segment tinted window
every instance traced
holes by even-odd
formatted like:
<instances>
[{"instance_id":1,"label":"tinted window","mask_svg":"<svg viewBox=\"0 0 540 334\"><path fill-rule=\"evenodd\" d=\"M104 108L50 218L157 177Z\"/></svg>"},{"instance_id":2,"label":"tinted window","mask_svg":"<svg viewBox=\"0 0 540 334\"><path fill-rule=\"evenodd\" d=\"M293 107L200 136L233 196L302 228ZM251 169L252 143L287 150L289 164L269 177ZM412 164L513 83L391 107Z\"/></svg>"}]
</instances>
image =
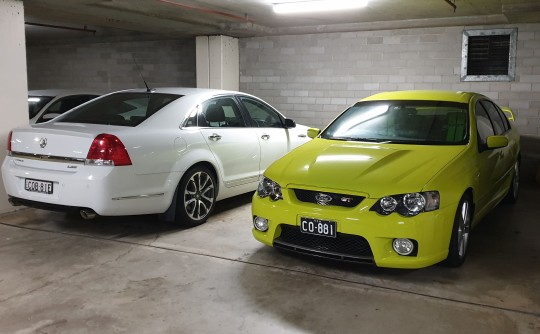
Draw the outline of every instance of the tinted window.
<instances>
[{"instance_id":1,"label":"tinted window","mask_svg":"<svg viewBox=\"0 0 540 334\"><path fill-rule=\"evenodd\" d=\"M341 140L368 141L380 142L422 144L427 145L450 145L463 144L468 141L468 108L466 104L459 103L432 101L370 101L368 102L359 102L344 112L321 134L322 138Z\"/></svg>"},{"instance_id":2,"label":"tinted window","mask_svg":"<svg viewBox=\"0 0 540 334\"><path fill-rule=\"evenodd\" d=\"M488 115L492 122L493 127L496 135L500 135L506 132L507 128L505 122L499 113L499 112L494 104L489 101L481 101L481 103L487 112Z\"/></svg>"},{"instance_id":3,"label":"tinted window","mask_svg":"<svg viewBox=\"0 0 540 334\"><path fill-rule=\"evenodd\" d=\"M58 118L59 122L85 123L94 124L104 124L122 126L135 126L141 123L165 106L175 100L181 97L182 95L154 93L148 93L116 93L97 99Z\"/></svg>"},{"instance_id":4,"label":"tinted window","mask_svg":"<svg viewBox=\"0 0 540 334\"><path fill-rule=\"evenodd\" d=\"M61 98L57 100L47 108L35 123L39 123L47 121L55 117L88 101L99 96L97 95L74 95Z\"/></svg>"},{"instance_id":5,"label":"tinted window","mask_svg":"<svg viewBox=\"0 0 540 334\"><path fill-rule=\"evenodd\" d=\"M231 97L219 97L221 98L216 98L206 101L200 106L193 111L187 120L184 126L189 127L199 126L200 127L244 127L245 124L236 101Z\"/></svg>"},{"instance_id":6,"label":"tinted window","mask_svg":"<svg viewBox=\"0 0 540 334\"><path fill-rule=\"evenodd\" d=\"M217 98L203 103L202 108L202 120L204 124L198 126L217 127L241 127L245 126L237 104L232 97L227 97L225 98Z\"/></svg>"},{"instance_id":7,"label":"tinted window","mask_svg":"<svg viewBox=\"0 0 540 334\"><path fill-rule=\"evenodd\" d=\"M487 112L480 102L476 103L475 111L477 127L477 130L479 138L479 144L487 144L487 136L494 136L494 130L492 124L490 120Z\"/></svg>"},{"instance_id":8,"label":"tinted window","mask_svg":"<svg viewBox=\"0 0 540 334\"><path fill-rule=\"evenodd\" d=\"M277 127L281 128L283 125L279 116L271 107L265 104L261 101L248 97L243 96L239 96L240 99L251 118L254 122L257 127Z\"/></svg>"},{"instance_id":9,"label":"tinted window","mask_svg":"<svg viewBox=\"0 0 540 334\"><path fill-rule=\"evenodd\" d=\"M33 118L42 108L54 98L54 96L28 96L29 118Z\"/></svg>"},{"instance_id":10,"label":"tinted window","mask_svg":"<svg viewBox=\"0 0 540 334\"><path fill-rule=\"evenodd\" d=\"M505 132L509 130L511 128L510 121L504 112L499 106L495 105L495 106L500 117L502 118L504 127L505 128Z\"/></svg>"}]
</instances>

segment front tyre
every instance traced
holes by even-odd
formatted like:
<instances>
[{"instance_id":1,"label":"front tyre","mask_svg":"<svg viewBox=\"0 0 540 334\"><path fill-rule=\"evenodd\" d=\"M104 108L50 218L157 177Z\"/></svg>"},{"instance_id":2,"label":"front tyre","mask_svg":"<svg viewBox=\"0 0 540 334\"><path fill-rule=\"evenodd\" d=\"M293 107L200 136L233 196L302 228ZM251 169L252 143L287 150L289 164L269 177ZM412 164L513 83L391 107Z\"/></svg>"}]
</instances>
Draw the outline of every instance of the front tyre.
<instances>
[{"instance_id":1,"label":"front tyre","mask_svg":"<svg viewBox=\"0 0 540 334\"><path fill-rule=\"evenodd\" d=\"M178 188L176 214L175 221L180 224L189 227L195 226L204 223L213 211L216 199L216 180L214 174L207 168L203 166L196 166L186 172L181 180Z\"/></svg>"},{"instance_id":2,"label":"front tyre","mask_svg":"<svg viewBox=\"0 0 540 334\"><path fill-rule=\"evenodd\" d=\"M455 216L451 238L449 246L449 251L447 259L442 263L445 265L451 267L457 267L463 264L466 257L468 246L472 217L472 201L469 195L464 195L460 201Z\"/></svg>"}]
</instances>

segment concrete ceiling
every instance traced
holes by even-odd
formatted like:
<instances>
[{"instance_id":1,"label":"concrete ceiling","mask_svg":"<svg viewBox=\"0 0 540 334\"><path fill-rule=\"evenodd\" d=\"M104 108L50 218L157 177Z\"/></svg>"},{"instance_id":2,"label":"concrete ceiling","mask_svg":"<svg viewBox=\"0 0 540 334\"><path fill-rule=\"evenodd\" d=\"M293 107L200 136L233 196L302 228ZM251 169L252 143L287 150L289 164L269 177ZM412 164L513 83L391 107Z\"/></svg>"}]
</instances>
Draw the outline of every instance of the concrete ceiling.
<instances>
[{"instance_id":1,"label":"concrete ceiling","mask_svg":"<svg viewBox=\"0 0 540 334\"><path fill-rule=\"evenodd\" d=\"M59 38L118 37L145 34L176 38L200 35L211 35L220 34L237 37L373 30L441 26L530 23L540 23L540 1L536 0L369 0L367 7L361 9L323 13L276 15L272 9L272 3L283 0L106 0L24 0L27 42L35 42Z\"/></svg>"}]
</instances>

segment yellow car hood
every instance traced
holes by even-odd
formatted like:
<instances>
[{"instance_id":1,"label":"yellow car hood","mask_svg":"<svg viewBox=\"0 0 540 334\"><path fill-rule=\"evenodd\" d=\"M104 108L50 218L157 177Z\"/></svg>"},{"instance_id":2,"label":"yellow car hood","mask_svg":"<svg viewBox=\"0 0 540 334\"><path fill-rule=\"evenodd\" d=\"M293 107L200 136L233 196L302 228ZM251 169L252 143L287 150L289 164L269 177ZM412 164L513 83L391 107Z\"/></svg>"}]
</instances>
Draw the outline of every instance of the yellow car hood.
<instances>
[{"instance_id":1,"label":"yellow car hood","mask_svg":"<svg viewBox=\"0 0 540 334\"><path fill-rule=\"evenodd\" d=\"M342 190L376 198L388 195L438 189L423 189L427 182L459 154L465 150L465 145L446 146L390 144L339 141L316 138L293 151L270 166L264 174L284 187L299 186L330 191Z\"/></svg>"}]
</instances>

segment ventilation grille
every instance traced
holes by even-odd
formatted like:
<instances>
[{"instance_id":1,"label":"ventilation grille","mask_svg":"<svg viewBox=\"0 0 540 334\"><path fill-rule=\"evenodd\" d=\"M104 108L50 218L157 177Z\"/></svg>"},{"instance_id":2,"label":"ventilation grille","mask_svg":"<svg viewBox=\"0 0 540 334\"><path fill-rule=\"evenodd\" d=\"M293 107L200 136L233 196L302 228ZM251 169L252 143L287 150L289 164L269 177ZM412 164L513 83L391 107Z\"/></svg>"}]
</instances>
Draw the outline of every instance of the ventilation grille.
<instances>
[{"instance_id":1,"label":"ventilation grille","mask_svg":"<svg viewBox=\"0 0 540 334\"><path fill-rule=\"evenodd\" d=\"M340 233L338 233L336 238L320 236L302 233L298 226L285 225L281 224L281 236L274 240L274 247L283 250L318 257L349 262L373 264L373 255L369 244L366 239L360 236Z\"/></svg>"},{"instance_id":2,"label":"ventilation grille","mask_svg":"<svg viewBox=\"0 0 540 334\"><path fill-rule=\"evenodd\" d=\"M510 35L487 35L483 36L469 36L468 50L467 71L467 75L508 75L509 65Z\"/></svg>"}]
</instances>

